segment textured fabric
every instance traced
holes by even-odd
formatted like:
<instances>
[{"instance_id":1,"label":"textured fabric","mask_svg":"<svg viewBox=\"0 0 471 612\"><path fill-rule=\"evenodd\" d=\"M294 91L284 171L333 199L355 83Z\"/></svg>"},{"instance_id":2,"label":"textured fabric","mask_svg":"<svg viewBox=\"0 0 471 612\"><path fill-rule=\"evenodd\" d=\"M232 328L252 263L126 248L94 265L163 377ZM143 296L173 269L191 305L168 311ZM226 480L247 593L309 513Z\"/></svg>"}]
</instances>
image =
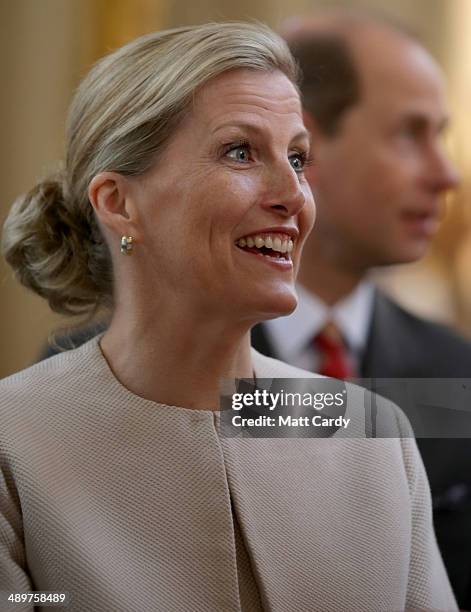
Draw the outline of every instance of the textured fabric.
<instances>
[{"instance_id":1,"label":"textured fabric","mask_svg":"<svg viewBox=\"0 0 471 612\"><path fill-rule=\"evenodd\" d=\"M432 530L429 493L423 467L412 439L263 439L223 438L219 433L219 413L161 405L130 393L113 376L95 338L79 348L49 359L0 382L0 590L22 591L31 589L70 592L69 612L177 612L342 611L457 610ZM309 374L253 352L257 378L305 377ZM398 434L407 434L407 423L394 406L384 401L377 407L397 424ZM363 391L350 385L353 411Z\"/></svg>"}]
</instances>

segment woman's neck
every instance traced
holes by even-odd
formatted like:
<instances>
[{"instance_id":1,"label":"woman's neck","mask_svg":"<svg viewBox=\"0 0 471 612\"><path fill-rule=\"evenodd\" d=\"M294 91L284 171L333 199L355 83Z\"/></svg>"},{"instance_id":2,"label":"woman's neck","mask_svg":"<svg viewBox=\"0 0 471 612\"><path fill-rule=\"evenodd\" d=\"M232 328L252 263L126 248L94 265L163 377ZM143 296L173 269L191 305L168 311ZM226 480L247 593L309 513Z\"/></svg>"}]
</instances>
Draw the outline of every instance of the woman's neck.
<instances>
[{"instance_id":1,"label":"woman's neck","mask_svg":"<svg viewBox=\"0 0 471 612\"><path fill-rule=\"evenodd\" d=\"M117 307L109 327L101 341L101 348L111 368L118 380L133 393L155 402L189 408L215 410L219 408L220 378L251 378L253 374L250 347L250 332L248 324L230 325L226 322L211 318L197 317L184 309L173 308L171 312L153 312L144 317L142 309L131 311L128 304L125 309Z\"/></svg>"}]
</instances>

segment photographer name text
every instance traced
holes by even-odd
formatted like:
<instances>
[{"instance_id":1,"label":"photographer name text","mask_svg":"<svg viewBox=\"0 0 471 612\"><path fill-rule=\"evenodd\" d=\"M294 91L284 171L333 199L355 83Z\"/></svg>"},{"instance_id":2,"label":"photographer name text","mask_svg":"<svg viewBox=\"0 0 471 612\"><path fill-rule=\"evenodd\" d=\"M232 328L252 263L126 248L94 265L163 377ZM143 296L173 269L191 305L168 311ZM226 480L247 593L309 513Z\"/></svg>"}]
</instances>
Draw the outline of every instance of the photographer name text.
<instances>
[{"instance_id":1,"label":"photographer name text","mask_svg":"<svg viewBox=\"0 0 471 612\"><path fill-rule=\"evenodd\" d=\"M232 416L232 425L238 427L312 427L341 427L346 429L350 422L350 418L346 418L341 416L337 417L324 417L320 415L316 415L312 417L303 416L299 417L286 416L278 415L278 417L273 417L262 415L255 418L245 418L239 415Z\"/></svg>"}]
</instances>

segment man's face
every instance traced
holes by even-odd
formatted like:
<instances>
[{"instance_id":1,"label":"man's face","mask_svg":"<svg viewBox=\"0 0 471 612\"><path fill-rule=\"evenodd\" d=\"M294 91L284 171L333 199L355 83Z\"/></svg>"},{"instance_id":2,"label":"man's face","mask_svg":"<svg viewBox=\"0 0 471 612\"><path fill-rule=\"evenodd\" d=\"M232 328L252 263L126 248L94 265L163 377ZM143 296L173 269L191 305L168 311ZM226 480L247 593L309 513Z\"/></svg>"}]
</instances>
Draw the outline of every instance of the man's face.
<instances>
[{"instance_id":1,"label":"man's face","mask_svg":"<svg viewBox=\"0 0 471 612\"><path fill-rule=\"evenodd\" d=\"M412 262L423 256L439 224L441 196L448 189L456 185L457 175L443 151L441 137L447 118L442 77L431 57L418 45L397 35L381 32L370 32L353 49L353 56L360 78L360 101L344 113L335 136L320 135L314 128L313 135L314 165L305 172L315 195L318 211L317 223L305 249L305 258L321 253L333 261L362 270L373 266Z\"/></svg>"}]
</instances>

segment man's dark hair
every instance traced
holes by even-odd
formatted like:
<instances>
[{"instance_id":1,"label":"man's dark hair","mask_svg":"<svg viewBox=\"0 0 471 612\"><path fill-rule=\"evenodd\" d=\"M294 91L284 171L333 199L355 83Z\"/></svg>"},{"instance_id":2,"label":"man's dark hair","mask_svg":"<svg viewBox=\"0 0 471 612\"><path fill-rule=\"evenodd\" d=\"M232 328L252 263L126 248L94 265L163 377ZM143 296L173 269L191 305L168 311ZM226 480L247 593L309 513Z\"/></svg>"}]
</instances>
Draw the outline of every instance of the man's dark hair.
<instances>
[{"instance_id":1,"label":"man's dark hair","mask_svg":"<svg viewBox=\"0 0 471 612\"><path fill-rule=\"evenodd\" d=\"M290 44L290 48L300 67L302 73L300 87L301 95L304 108L311 114L316 121L320 130L326 135L333 136L337 130L343 113L358 102L360 97L360 86L359 77L347 44L339 35L323 33L312 33L307 37L298 39Z\"/></svg>"},{"instance_id":2,"label":"man's dark hair","mask_svg":"<svg viewBox=\"0 0 471 612\"><path fill-rule=\"evenodd\" d=\"M351 33L355 32L360 35L362 28L371 26L384 28L415 42L419 42L417 35L412 29L391 16L380 11L351 9L334 9L320 12L320 16L330 16L330 25L314 30L307 30L295 36L289 36L287 42L301 69L301 78L300 89L304 107L315 119L321 132L328 136L333 136L338 130L343 114L361 100L361 80L351 47L352 43Z\"/></svg>"}]
</instances>

